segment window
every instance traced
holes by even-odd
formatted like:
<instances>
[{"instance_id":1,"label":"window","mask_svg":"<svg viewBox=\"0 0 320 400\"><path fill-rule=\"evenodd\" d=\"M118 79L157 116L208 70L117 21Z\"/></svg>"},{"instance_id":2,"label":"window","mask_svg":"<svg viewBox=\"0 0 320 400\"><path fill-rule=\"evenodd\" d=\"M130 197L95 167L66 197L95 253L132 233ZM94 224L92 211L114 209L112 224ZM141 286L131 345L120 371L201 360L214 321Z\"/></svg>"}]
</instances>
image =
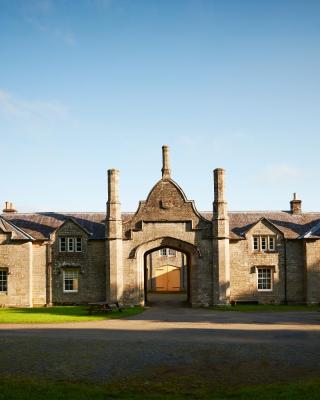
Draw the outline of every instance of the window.
<instances>
[{"instance_id":1,"label":"window","mask_svg":"<svg viewBox=\"0 0 320 400\"><path fill-rule=\"evenodd\" d=\"M269 236L269 249L270 251L274 251L275 249L275 238L273 236Z\"/></svg>"},{"instance_id":2,"label":"window","mask_svg":"<svg viewBox=\"0 0 320 400\"><path fill-rule=\"evenodd\" d=\"M166 256L167 254L167 249L166 248L162 248L161 250L160 248L160 255L162 256Z\"/></svg>"},{"instance_id":3,"label":"window","mask_svg":"<svg viewBox=\"0 0 320 400\"><path fill-rule=\"evenodd\" d=\"M82 250L82 239L81 237L77 237L76 240L76 252L81 252Z\"/></svg>"},{"instance_id":4,"label":"window","mask_svg":"<svg viewBox=\"0 0 320 400\"><path fill-rule=\"evenodd\" d=\"M275 251L276 249L276 237L274 236L253 236L253 251L259 252L259 251L263 252L268 251Z\"/></svg>"},{"instance_id":5,"label":"window","mask_svg":"<svg viewBox=\"0 0 320 400\"><path fill-rule=\"evenodd\" d=\"M176 256L176 251L174 249L168 248L163 248L161 249L160 250L160 256Z\"/></svg>"},{"instance_id":6,"label":"window","mask_svg":"<svg viewBox=\"0 0 320 400\"><path fill-rule=\"evenodd\" d=\"M7 292L7 283L8 271L5 269L0 269L0 293Z\"/></svg>"},{"instance_id":7,"label":"window","mask_svg":"<svg viewBox=\"0 0 320 400\"><path fill-rule=\"evenodd\" d=\"M74 239L73 237L69 237L67 238L68 248L68 252L74 252Z\"/></svg>"},{"instance_id":8,"label":"window","mask_svg":"<svg viewBox=\"0 0 320 400\"><path fill-rule=\"evenodd\" d=\"M257 268L257 285L258 291L272 291L272 269L270 268Z\"/></svg>"},{"instance_id":9,"label":"window","mask_svg":"<svg viewBox=\"0 0 320 400\"><path fill-rule=\"evenodd\" d=\"M78 270L72 269L65 269L63 275L63 291L66 292L78 292Z\"/></svg>"},{"instance_id":10,"label":"window","mask_svg":"<svg viewBox=\"0 0 320 400\"><path fill-rule=\"evenodd\" d=\"M59 251L61 252L65 252L66 250L66 238L64 237L60 237L59 240Z\"/></svg>"},{"instance_id":11,"label":"window","mask_svg":"<svg viewBox=\"0 0 320 400\"><path fill-rule=\"evenodd\" d=\"M82 238L80 237L59 237L59 251L62 252L82 252Z\"/></svg>"}]
</instances>

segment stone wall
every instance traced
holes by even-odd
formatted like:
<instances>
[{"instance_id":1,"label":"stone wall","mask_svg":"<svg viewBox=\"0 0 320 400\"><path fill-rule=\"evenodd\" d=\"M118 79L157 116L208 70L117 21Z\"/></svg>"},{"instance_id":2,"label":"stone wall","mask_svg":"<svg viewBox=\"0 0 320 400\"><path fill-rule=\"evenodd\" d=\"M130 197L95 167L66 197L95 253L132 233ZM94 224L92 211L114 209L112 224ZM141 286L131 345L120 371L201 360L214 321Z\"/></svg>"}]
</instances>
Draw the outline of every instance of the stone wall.
<instances>
[{"instance_id":1,"label":"stone wall","mask_svg":"<svg viewBox=\"0 0 320 400\"><path fill-rule=\"evenodd\" d=\"M47 242L37 242L32 244L33 252L33 263L32 267L33 287L32 295L33 299L33 306L44 306L47 302L47 292L46 288L47 284Z\"/></svg>"},{"instance_id":2,"label":"stone wall","mask_svg":"<svg viewBox=\"0 0 320 400\"><path fill-rule=\"evenodd\" d=\"M27 306L32 305L32 298L30 298L30 264L30 255L32 254L30 250L31 246L31 242L11 241L11 234L4 234L0 233L0 268L6 269L8 272L8 291L0 293L0 305L11 306Z\"/></svg>"},{"instance_id":3,"label":"stone wall","mask_svg":"<svg viewBox=\"0 0 320 400\"><path fill-rule=\"evenodd\" d=\"M247 232L245 240L232 240L230 244L230 253L231 257L230 266L230 275L231 299L237 301L257 301L261 303L281 303L285 301L284 268L284 242L283 235L266 223L260 222ZM273 273L273 287L271 291L258 291L257 284L257 267L268 267L272 268ZM261 236L271 235L276 237L276 247L275 251L253 251L253 236Z\"/></svg>"},{"instance_id":4,"label":"stone wall","mask_svg":"<svg viewBox=\"0 0 320 400\"><path fill-rule=\"evenodd\" d=\"M101 301L105 301L106 297L106 293L105 252L105 242L102 240L90 240L90 236L74 223L70 221L63 225L54 235L52 249L52 302L58 304L77 304ZM82 237L82 252L59 252L59 242L58 238L63 236L66 237ZM69 293L64 291L63 283L63 272L69 269L73 269L78 271L78 291Z\"/></svg>"},{"instance_id":5,"label":"stone wall","mask_svg":"<svg viewBox=\"0 0 320 400\"><path fill-rule=\"evenodd\" d=\"M306 303L306 294L305 292L306 286L305 277L306 279L304 260L304 246L302 240L287 240L286 243L287 272L287 299L288 303Z\"/></svg>"},{"instance_id":6,"label":"stone wall","mask_svg":"<svg viewBox=\"0 0 320 400\"><path fill-rule=\"evenodd\" d=\"M320 303L320 240L309 240L311 239L305 241L305 257L306 279L306 300L308 304Z\"/></svg>"}]
</instances>

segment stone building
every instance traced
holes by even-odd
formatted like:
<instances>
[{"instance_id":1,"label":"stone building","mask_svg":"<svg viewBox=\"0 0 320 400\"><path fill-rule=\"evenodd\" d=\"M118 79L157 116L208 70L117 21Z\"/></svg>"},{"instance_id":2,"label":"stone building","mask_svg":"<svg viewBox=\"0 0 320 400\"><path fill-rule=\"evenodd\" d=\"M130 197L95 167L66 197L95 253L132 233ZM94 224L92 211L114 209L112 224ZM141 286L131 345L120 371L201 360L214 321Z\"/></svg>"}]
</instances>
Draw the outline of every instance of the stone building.
<instances>
[{"instance_id":1,"label":"stone building","mask_svg":"<svg viewBox=\"0 0 320 400\"><path fill-rule=\"evenodd\" d=\"M303 213L301 207L301 201L294 196L289 211L237 212L228 211L225 195L225 173L223 169L214 169L214 199L212 212L198 212L193 201L188 200L180 187L171 178L168 146L163 146L163 158L162 177L152 188L145 201L141 201L135 213L121 213L119 194L119 172L113 169L108 171L108 195L106 213L67 213L45 212L29 214L22 214L15 211L11 203L7 203L0 218L0 304L11 306L31 306L49 304L73 304L102 301L118 301L125 304L145 304L149 291L164 292L185 292L189 303L194 306L228 304L231 300L267 303L320 303L320 213Z\"/></svg>"}]
</instances>

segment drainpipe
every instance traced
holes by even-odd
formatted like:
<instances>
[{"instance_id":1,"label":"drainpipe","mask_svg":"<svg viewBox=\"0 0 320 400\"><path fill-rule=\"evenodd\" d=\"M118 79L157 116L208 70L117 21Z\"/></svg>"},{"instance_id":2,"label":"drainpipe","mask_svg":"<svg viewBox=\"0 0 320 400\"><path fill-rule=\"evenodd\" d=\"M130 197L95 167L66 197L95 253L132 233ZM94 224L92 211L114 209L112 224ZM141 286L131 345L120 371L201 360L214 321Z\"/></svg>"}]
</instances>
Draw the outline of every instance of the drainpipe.
<instances>
[{"instance_id":1,"label":"drainpipe","mask_svg":"<svg viewBox=\"0 0 320 400\"><path fill-rule=\"evenodd\" d=\"M46 272L46 306L51 306L52 304L52 247L50 243L46 243L46 263L47 267Z\"/></svg>"},{"instance_id":2,"label":"drainpipe","mask_svg":"<svg viewBox=\"0 0 320 400\"><path fill-rule=\"evenodd\" d=\"M284 242L284 303L286 304L288 303L287 296L287 240L285 237Z\"/></svg>"},{"instance_id":3,"label":"drainpipe","mask_svg":"<svg viewBox=\"0 0 320 400\"><path fill-rule=\"evenodd\" d=\"M28 256L29 260L28 277L28 288L29 286L28 299L29 307L33 307L33 246L32 241L29 241L28 244Z\"/></svg>"}]
</instances>

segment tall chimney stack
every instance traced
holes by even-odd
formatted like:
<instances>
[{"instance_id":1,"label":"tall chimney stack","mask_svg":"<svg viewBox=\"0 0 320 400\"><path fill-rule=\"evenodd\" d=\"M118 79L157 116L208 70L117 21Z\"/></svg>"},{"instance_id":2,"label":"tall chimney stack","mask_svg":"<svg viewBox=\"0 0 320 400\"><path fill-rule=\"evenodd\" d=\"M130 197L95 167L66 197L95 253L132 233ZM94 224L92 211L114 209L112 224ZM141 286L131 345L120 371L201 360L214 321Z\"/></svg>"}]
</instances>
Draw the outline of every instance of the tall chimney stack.
<instances>
[{"instance_id":1,"label":"tall chimney stack","mask_svg":"<svg viewBox=\"0 0 320 400\"><path fill-rule=\"evenodd\" d=\"M106 298L107 302L122 302L123 294L123 274L122 231L121 205L119 195L119 171L115 169L110 169L108 172L108 195L106 219L106 284Z\"/></svg>"},{"instance_id":2,"label":"tall chimney stack","mask_svg":"<svg viewBox=\"0 0 320 400\"><path fill-rule=\"evenodd\" d=\"M228 219L227 208L227 204L225 200L225 170L221 168L218 168L214 170L214 214L215 214L214 218L221 219ZM226 236L228 237L230 232L226 232Z\"/></svg>"},{"instance_id":3,"label":"tall chimney stack","mask_svg":"<svg viewBox=\"0 0 320 400\"><path fill-rule=\"evenodd\" d=\"M162 171L162 179L170 179L171 172L170 167L170 159L169 146L167 145L163 145L162 148L162 166L163 164Z\"/></svg>"},{"instance_id":4,"label":"tall chimney stack","mask_svg":"<svg viewBox=\"0 0 320 400\"><path fill-rule=\"evenodd\" d=\"M214 170L214 192L213 215L212 223L213 231L213 264L214 272L213 270L214 282L214 304L227 304L230 299L230 261L229 238L229 222L227 204L225 197L225 173L224 169L219 168Z\"/></svg>"},{"instance_id":5,"label":"tall chimney stack","mask_svg":"<svg viewBox=\"0 0 320 400\"><path fill-rule=\"evenodd\" d=\"M302 212L302 201L297 199L297 197L296 193L293 193L293 200L290 201L290 210L291 214L301 214Z\"/></svg>"}]
</instances>

